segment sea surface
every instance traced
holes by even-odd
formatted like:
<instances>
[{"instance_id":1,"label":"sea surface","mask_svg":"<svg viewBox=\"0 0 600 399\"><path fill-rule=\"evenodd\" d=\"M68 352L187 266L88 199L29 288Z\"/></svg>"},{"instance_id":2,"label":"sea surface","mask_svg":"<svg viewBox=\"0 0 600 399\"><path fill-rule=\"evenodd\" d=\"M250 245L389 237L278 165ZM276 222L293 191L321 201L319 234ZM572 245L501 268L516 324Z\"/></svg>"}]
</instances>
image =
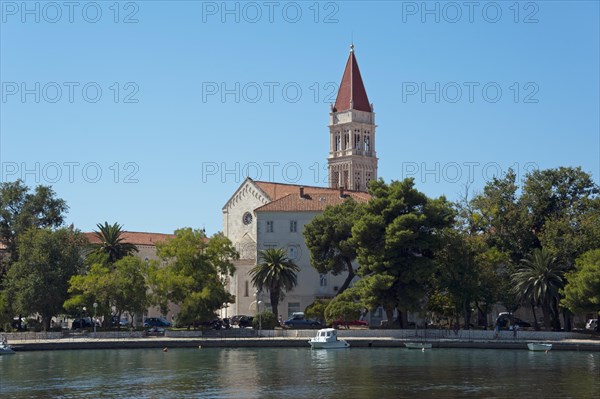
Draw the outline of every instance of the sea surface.
<instances>
[{"instance_id":1,"label":"sea surface","mask_svg":"<svg viewBox=\"0 0 600 399\"><path fill-rule=\"evenodd\" d=\"M434 349L424 351L395 348L355 348L332 350L315 350L301 348L215 349L173 349L164 352L160 349L49 351L25 352L0 357L0 398L303 398L464 398L600 398L600 353L553 351L547 353L517 350Z\"/></svg>"}]
</instances>

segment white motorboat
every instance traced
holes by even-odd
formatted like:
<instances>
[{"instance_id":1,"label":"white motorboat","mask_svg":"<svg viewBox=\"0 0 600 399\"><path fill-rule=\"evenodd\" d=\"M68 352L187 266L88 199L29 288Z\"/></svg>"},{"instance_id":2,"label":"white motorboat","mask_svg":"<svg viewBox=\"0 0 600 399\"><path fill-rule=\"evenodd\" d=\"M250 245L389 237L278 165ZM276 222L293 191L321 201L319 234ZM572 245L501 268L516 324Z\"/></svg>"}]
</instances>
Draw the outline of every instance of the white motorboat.
<instances>
[{"instance_id":1,"label":"white motorboat","mask_svg":"<svg viewBox=\"0 0 600 399\"><path fill-rule=\"evenodd\" d=\"M325 349L348 348L350 345L344 340L338 340L337 334L337 330L331 328L327 328L318 330L316 336L308 341L312 349Z\"/></svg>"},{"instance_id":2,"label":"white motorboat","mask_svg":"<svg viewBox=\"0 0 600 399\"><path fill-rule=\"evenodd\" d=\"M548 351L552 349L552 344L548 343L528 343L527 345L529 350L532 351Z\"/></svg>"},{"instance_id":3,"label":"white motorboat","mask_svg":"<svg viewBox=\"0 0 600 399\"><path fill-rule=\"evenodd\" d=\"M15 352L9 345L3 342L1 342L0 345L0 355L14 354Z\"/></svg>"},{"instance_id":4,"label":"white motorboat","mask_svg":"<svg viewBox=\"0 0 600 399\"><path fill-rule=\"evenodd\" d=\"M425 343L409 342L405 342L405 346L409 349L430 349L432 348L432 344L430 343Z\"/></svg>"}]
</instances>

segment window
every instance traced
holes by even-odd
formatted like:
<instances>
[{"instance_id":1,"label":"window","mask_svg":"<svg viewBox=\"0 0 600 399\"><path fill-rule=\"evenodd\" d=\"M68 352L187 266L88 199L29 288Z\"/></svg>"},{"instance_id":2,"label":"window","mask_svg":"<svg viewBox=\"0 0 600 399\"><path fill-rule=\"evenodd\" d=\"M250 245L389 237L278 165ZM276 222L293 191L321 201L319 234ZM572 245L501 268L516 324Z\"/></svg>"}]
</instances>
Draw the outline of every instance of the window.
<instances>
[{"instance_id":1,"label":"window","mask_svg":"<svg viewBox=\"0 0 600 399\"><path fill-rule=\"evenodd\" d=\"M360 136L359 134L355 134L354 145L354 146L356 150L360 150L361 148L361 143Z\"/></svg>"},{"instance_id":2,"label":"window","mask_svg":"<svg viewBox=\"0 0 600 399\"><path fill-rule=\"evenodd\" d=\"M267 221L266 224L266 232L269 233L273 233L274 231L274 222L272 221Z\"/></svg>"},{"instance_id":3,"label":"window","mask_svg":"<svg viewBox=\"0 0 600 399\"><path fill-rule=\"evenodd\" d=\"M298 248L295 246L292 245L288 246L288 258L291 260L296 260L298 256Z\"/></svg>"},{"instance_id":4,"label":"window","mask_svg":"<svg viewBox=\"0 0 600 399\"><path fill-rule=\"evenodd\" d=\"M290 232L297 232L297 221L293 220L291 220L290 223Z\"/></svg>"},{"instance_id":5,"label":"window","mask_svg":"<svg viewBox=\"0 0 600 399\"><path fill-rule=\"evenodd\" d=\"M252 214L248 213L250 212L245 212L243 216L243 223L244 225L248 225L252 223Z\"/></svg>"},{"instance_id":6,"label":"window","mask_svg":"<svg viewBox=\"0 0 600 399\"><path fill-rule=\"evenodd\" d=\"M320 283L320 287L326 287L327 285L327 274L321 274L319 275Z\"/></svg>"},{"instance_id":7,"label":"window","mask_svg":"<svg viewBox=\"0 0 600 399\"><path fill-rule=\"evenodd\" d=\"M249 296L249 283L246 279L245 283L244 292L244 296L247 297Z\"/></svg>"},{"instance_id":8,"label":"window","mask_svg":"<svg viewBox=\"0 0 600 399\"><path fill-rule=\"evenodd\" d=\"M300 312L300 303L296 302L289 302L288 305L288 318L291 317L294 312Z\"/></svg>"}]
</instances>

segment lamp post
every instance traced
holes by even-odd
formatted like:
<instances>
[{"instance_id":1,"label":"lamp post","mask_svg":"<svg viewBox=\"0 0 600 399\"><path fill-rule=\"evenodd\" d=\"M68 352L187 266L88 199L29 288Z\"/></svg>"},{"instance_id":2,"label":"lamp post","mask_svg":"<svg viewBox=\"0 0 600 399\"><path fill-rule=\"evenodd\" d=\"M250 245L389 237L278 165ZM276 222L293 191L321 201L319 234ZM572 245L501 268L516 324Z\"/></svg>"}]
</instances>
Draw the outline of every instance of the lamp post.
<instances>
[{"instance_id":1,"label":"lamp post","mask_svg":"<svg viewBox=\"0 0 600 399\"><path fill-rule=\"evenodd\" d=\"M260 312L260 304L263 302L259 300L259 297L260 291L256 291L254 295L256 300L256 311L259 318L259 337L262 329L262 323Z\"/></svg>"},{"instance_id":2,"label":"lamp post","mask_svg":"<svg viewBox=\"0 0 600 399\"><path fill-rule=\"evenodd\" d=\"M262 303L262 301L258 301L257 304L258 313L259 317L259 336L260 338L262 327L262 323L260 310L260 306Z\"/></svg>"},{"instance_id":3,"label":"lamp post","mask_svg":"<svg viewBox=\"0 0 600 399\"><path fill-rule=\"evenodd\" d=\"M93 321L94 329L94 336L96 336L96 315L97 311L98 303L94 302L93 304L94 310L94 317Z\"/></svg>"}]
</instances>

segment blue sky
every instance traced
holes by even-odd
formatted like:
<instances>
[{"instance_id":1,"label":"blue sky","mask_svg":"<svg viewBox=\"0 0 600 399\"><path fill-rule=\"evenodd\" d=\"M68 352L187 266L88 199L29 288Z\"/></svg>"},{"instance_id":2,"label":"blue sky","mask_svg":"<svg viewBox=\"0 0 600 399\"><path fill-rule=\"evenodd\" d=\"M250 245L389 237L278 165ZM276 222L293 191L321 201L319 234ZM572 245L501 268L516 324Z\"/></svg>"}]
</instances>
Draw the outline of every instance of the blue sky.
<instances>
[{"instance_id":1,"label":"blue sky","mask_svg":"<svg viewBox=\"0 0 600 399\"><path fill-rule=\"evenodd\" d=\"M221 229L221 208L247 174L258 179L321 186L326 178L329 103L334 101L352 39L367 92L377 114L376 148L379 159L379 176L387 180L415 177L418 189L429 195L457 199L469 180L473 191L481 190L487 179L512 167L522 174L537 167L579 166L600 180L599 106L599 7L597 1L397 2L358 1L330 2L214 2L190 1L76 2L2 1L0 32L0 157L2 182L23 178L28 185L49 184L69 204L68 222L87 232L100 222L119 222L132 231L170 232L182 226L205 227L209 235Z\"/></svg>"}]
</instances>

